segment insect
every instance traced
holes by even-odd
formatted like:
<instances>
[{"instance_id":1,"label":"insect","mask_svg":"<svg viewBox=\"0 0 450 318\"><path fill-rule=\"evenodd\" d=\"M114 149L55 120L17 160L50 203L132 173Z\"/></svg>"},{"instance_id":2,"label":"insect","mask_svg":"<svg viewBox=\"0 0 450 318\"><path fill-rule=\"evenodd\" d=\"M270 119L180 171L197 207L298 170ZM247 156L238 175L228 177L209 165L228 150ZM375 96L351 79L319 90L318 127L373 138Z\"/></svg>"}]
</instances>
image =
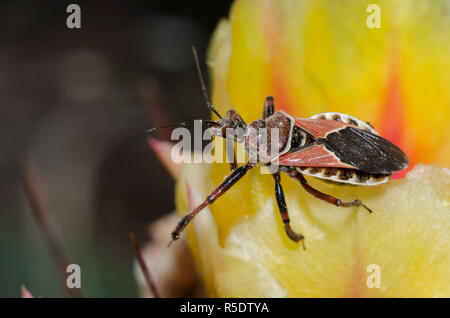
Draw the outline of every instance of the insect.
<instances>
[{"instance_id":1,"label":"insect","mask_svg":"<svg viewBox=\"0 0 450 318\"><path fill-rule=\"evenodd\" d=\"M201 72L196 51L193 49L195 59L205 100L209 108L220 118L216 121L203 121L203 125L212 131L213 135L226 138L225 131L243 131L243 138L236 140L245 144L245 150L248 155L258 153L257 162L249 162L240 166L232 163L232 171L220 185L210 193L202 203L181 218L172 234L172 240L169 244L178 239L186 227L197 214L224 194L251 169L259 163L268 166L276 166L276 171L272 174L275 185L275 196L286 234L294 242L303 242L304 236L291 228L288 210L281 184L281 172L298 181L307 192L319 199L339 207L356 207L361 206L371 212L369 208L358 199L351 201L344 201L322 192L310 186L303 175L307 175L339 183L367 186L372 186L387 183L392 173L405 169L408 165L408 159L405 153L391 142L381 137L371 125L350 115L329 112L315 115L309 118L296 118L282 111L275 111L274 101L273 97L267 97L264 104L262 118L247 124L235 110L229 110L225 118L221 117L210 102ZM150 129L149 132L159 128L185 126L193 123L184 122L177 124Z\"/></svg>"}]
</instances>

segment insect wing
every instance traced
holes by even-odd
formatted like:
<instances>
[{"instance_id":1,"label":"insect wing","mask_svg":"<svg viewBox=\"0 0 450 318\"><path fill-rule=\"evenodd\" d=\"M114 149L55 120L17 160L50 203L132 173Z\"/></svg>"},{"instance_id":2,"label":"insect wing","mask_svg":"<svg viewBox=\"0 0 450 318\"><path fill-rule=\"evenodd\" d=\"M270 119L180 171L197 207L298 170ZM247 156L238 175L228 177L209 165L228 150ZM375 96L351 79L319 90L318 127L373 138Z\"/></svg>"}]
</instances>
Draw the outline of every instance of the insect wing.
<instances>
[{"instance_id":1,"label":"insect wing","mask_svg":"<svg viewBox=\"0 0 450 318\"><path fill-rule=\"evenodd\" d=\"M388 174L405 169L408 165L408 159L405 153L391 142L370 131L363 129L349 123L333 120L309 118L305 119L301 118L295 118L295 125L311 134L317 140L313 144L304 148L296 150L294 149L278 158L280 165L303 167L326 167L347 168L359 170L367 173L378 174Z\"/></svg>"},{"instance_id":2,"label":"insect wing","mask_svg":"<svg viewBox=\"0 0 450 318\"><path fill-rule=\"evenodd\" d=\"M296 167L324 167L355 168L348 164L344 163L332 152L326 149L324 145L317 144L313 144L312 146L295 151L286 153L278 158L278 164L280 165Z\"/></svg>"},{"instance_id":3,"label":"insect wing","mask_svg":"<svg viewBox=\"0 0 450 318\"><path fill-rule=\"evenodd\" d=\"M321 138L317 140L318 144L325 146L326 150L332 152L342 162L350 165L359 170L367 173L380 174L388 174L405 169L408 165L408 159L405 153L391 142L379 136L358 128L350 126L327 134L325 138Z\"/></svg>"},{"instance_id":4,"label":"insect wing","mask_svg":"<svg viewBox=\"0 0 450 318\"><path fill-rule=\"evenodd\" d=\"M317 138L325 138L328 133L342 129L351 126L350 124L344 122L333 120L318 119L308 118L295 118L295 124Z\"/></svg>"}]
</instances>

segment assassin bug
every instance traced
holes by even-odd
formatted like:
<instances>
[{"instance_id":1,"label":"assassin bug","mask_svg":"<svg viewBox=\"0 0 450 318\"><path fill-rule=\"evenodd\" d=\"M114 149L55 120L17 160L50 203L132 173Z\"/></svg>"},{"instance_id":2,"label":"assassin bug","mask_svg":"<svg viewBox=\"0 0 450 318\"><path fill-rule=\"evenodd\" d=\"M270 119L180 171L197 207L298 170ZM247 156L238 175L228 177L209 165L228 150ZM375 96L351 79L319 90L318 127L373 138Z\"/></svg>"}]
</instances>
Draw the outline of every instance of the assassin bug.
<instances>
[{"instance_id":1,"label":"assassin bug","mask_svg":"<svg viewBox=\"0 0 450 318\"><path fill-rule=\"evenodd\" d=\"M236 111L230 110L225 118L221 117L210 102L200 69L197 53L193 47L194 57L203 93L207 105L220 119L216 121L202 121L203 125L211 130L213 135L226 138L226 130L243 131L243 138L235 140L245 144L246 154L259 153L258 162L267 166L277 166L277 171L272 174L275 184L275 196L287 236L293 241L298 242L303 240L304 236L292 230L282 186L280 172L286 173L290 177L298 181L305 190L317 198L340 207L362 206L370 212L373 211L359 200L344 201L322 192L310 186L303 175L307 175L340 183L369 186L379 185L388 181L392 173L405 169L408 165L408 159L405 153L392 143L380 136L370 124L349 115L338 113L324 113L315 115L309 118L296 118L282 111L275 111L274 101L272 97L267 97L264 104L262 118L247 124ZM232 165L232 172L202 203L190 212L183 216L172 233L172 240L169 244L178 239L189 222L202 210L214 202L226 192L251 169L256 166L256 162L249 162L241 166ZM276 128L276 148L275 155L267 150L273 146L273 136L270 132ZM148 132L161 128L193 125L192 121L150 129Z\"/></svg>"}]
</instances>

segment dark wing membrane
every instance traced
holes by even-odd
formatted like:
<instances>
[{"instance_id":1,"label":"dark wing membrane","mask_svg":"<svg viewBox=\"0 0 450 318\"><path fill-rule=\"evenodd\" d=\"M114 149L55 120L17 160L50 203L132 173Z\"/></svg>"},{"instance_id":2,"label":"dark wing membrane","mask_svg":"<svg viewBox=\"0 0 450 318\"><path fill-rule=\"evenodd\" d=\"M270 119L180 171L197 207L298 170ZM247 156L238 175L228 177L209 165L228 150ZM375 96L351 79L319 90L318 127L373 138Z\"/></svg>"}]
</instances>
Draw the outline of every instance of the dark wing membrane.
<instances>
[{"instance_id":1,"label":"dark wing membrane","mask_svg":"<svg viewBox=\"0 0 450 318\"><path fill-rule=\"evenodd\" d=\"M408 159L405 153L396 146L387 140L379 136L363 130L353 127L349 127L330 133L324 138L319 139L318 142L334 153L343 163L347 163L364 172L378 174L388 174L405 169L408 165Z\"/></svg>"}]
</instances>

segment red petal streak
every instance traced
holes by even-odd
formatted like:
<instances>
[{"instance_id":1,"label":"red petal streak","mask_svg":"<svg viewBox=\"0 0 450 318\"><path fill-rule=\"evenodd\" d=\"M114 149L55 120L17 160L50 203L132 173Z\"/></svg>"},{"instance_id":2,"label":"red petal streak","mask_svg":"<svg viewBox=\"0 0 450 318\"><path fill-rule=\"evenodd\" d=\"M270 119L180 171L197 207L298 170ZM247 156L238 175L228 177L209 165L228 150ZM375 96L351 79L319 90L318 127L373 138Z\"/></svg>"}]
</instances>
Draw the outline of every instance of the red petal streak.
<instances>
[{"instance_id":1,"label":"red petal streak","mask_svg":"<svg viewBox=\"0 0 450 318\"><path fill-rule=\"evenodd\" d=\"M269 81L272 92L267 92L267 96L274 95L276 110L284 110L287 114L292 114L293 108L292 101L294 100L291 96L289 89L286 85L286 81L288 80L288 76L284 74L287 66L283 56L281 53L283 50L283 45L282 41L283 34L281 16L280 9L270 1L264 1L262 7L261 22L265 37L267 40L267 52L272 68ZM296 113L299 114L298 107Z\"/></svg>"},{"instance_id":2,"label":"red petal streak","mask_svg":"<svg viewBox=\"0 0 450 318\"><path fill-rule=\"evenodd\" d=\"M405 113L406 111L401 91L401 85L399 77L399 66L395 58L391 65L390 72L386 89L385 97L381 111L381 118L379 121L379 129L380 135L387 139L402 149L408 155L410 162L408 169L393 174L393 179L404 177L407 171L409 171L414 165L412 153L412 149L408 145L406 141L405 130Z\"/></svg>"},{"instance_id":3,"label":"red petal streak","mask_svg":"<svg viewBox=\"0 0 450 318\"><path fill-rule=\"evenodd\" d=\"M186 181L185 183L187 196L188 200L189 209L191 210L195 208L196 201L193 195L192 189L191 188L188 182Z\"/></svg>"}]
</instances>

